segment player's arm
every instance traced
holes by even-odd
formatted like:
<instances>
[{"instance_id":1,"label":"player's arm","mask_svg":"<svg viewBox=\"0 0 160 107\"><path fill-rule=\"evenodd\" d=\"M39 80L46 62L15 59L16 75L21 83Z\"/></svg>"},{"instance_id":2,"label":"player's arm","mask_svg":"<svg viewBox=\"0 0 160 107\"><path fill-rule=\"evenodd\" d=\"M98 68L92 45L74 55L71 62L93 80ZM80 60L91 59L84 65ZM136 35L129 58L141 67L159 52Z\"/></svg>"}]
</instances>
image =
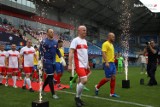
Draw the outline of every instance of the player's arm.
<instances>
[{"instance_id":1,"label":"player's arm","mask_svg":"<svg viewBox=\"0 0 160 107\"><path fill-rule=\"evenodd\" d=\"M152 47L150 44L149 42L149 46L148 44L149 48L153 54L156 54L157 52L157 50L153 48Z\"/></svg>"},{"instance_id":2,"label":"player's arm","mask_svg":"<svg viewBox=\"0 0 160 107\"><path fill-rule=\"evenodd\" d=\"M102 57L107 67L109 67L109 63L107 59L106 53L108 48L108 45L104 43L102 46Z\"/></svg>"},{"instance_id":3,"label":"player's arm","mask_svg":"<svg viewBox=\"0 0 160 107\"><path fill-rule=\"evenodd\" d=\"M8 67L9 61L9 59L7 55L5 58L5 66Z\"/></svg>"},{"instance_id":4,"label":"player's arm","mask_svg":"<svg viewBox=\"0 0 160 107\"><path fill-rule=\"evenodd\" d=\"M19 58L19 67L22 68L23 58L24 54L23 47L20 51Z\"/></svg>"},{"instance_id":5,"label":"player's arm","mask_svg":"<svg viewBox=\"0 0 160 107\"><path fill-rule=\"evenodd\" d=\"M144 57L147 52L147 48L144 48L143 53Z\"/></svg>"},{"instance_id":6,"label":"player's arm","mask_svg":"<svg viewBox=\"0 0 160 107\"><path fill-rule=\"evenodd\" d=\"M73 57L75 49L71 48L69 52L69 56L68 61L69 59L68 65L69 63L68 68L70 70L72 70L72 65Z\"/></svg>"},{"instance_id":7,"label":"player's arm","mask_svg":"<svg viewBox=\"0 0 160 107\"><path fill-rule=\"evenodd\" d=\"M68 68L71 72L72 68L72 63L75 50L77 46L77 41L74 39L73 39L70 45L69 57L68 60L69 60L68 64Z\"/></svg>"},{"instance_id":8,"label":"player's arm","mask_svg":"<svg viewBox=\"0 0 160 107\"><path fill-rule=\"evenodd\" d=\"M61 53L58 47L58 43L56 46L56 53L60 59L62 57Z\"/></svg>"}]
</instances>

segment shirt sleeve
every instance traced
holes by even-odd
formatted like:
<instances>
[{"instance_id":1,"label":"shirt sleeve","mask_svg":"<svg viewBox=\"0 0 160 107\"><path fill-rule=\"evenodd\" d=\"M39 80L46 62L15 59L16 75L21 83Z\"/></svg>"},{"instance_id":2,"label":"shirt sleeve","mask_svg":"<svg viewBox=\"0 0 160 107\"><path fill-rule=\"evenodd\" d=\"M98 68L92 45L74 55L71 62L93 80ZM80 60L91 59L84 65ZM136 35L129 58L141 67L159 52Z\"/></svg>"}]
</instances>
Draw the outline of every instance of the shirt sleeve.
<instances>
[{"instance_id":1,"label":"shirt sleeve","mask_svg":"<svg viewBox=\"0 0 160 107\"><path fill-rule=\"evenodd\" d=\"M76 49L77 45L77 43L75 39L73 39L70 45L71 50L72 49Z\"/></svg>"},{"instance_id":2,"label":"shirt sleeve","mask_svg":"<svg viewBox=\"0 0 160 107\"><path fill-rule=\"evenodd\" d=\"M64 56L64 51L65 50L61 49L61 54L63 58Z\"/></svg>"},{"instance_id":3,"label":"shirt sleeve","mask_svg":"<svg viewBox=\"0 0 160 107\"><path fill-rule=\"evenodd\" d=\"M107 52L108 48L108 44L107 43L103 43L102 46L102 51Z\"/></svg>"},{"instance_id":4,"label":"shirt sleeve","mask_svg":"<svg viewBox=\"0 0 160 107\"><path fill-rule=\"evenodd\" d=\"M59 49L58 48L58 44L57 42L56 49L56 53L59 57L60 59L62 55L61 54Z\"/></svg>"}]
</instances>

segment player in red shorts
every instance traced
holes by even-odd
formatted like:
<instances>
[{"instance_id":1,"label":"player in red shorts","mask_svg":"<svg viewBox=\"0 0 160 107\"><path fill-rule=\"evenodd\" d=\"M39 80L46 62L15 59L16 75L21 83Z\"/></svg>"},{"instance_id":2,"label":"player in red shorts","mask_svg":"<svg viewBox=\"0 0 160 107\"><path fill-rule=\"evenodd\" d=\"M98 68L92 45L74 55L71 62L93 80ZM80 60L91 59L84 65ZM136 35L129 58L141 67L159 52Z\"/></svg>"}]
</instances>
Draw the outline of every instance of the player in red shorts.
<instances>
[{"instance_id":1,"label":"player in red shorts","mask_svg":"<svg viewBox=\"0 0 160 107\"><path fill-rule=\"evenodd\" d=\"M28 85L29 89L30 92L34 92L34 90L32 88L31 83L30 76L32 73L34 64L33 63L34 56L35 54L35 50L32 46L32 41L29 39L28 39L25 47L22 48L20 52L21 57L25 58L24 59L24 62L23 69L25 73L26 77L25 75L24 82L22 88L22 89L26 89L26 83ZM22 61L21 63L21 68L22 66Z\"/></svg>"},{"instance_id":2,"label":"player in red shorts","mask_svg":"<svg viewBox=\"0 0 160 107\"><path fill-rule=\"evenodd\" d=\"M79 78L79 82L77 83L76 96L75 98L76 104L77 107L80 107L84 105L83 100L82 102L81 97L84 86L87 82L88 75L90 74L90 70L88 69L90 69L88 59L88 50L87 41L85 39L87 32L87 31L86 27L82 25L78 27L78 37L74 38L72 42L71 41L69 56L69 64L68 69L71 70L72 68L72 60L74 59L76 73L77 73Z\"/></svg>"},{"instance_id":3,"label":"player in red shorts","mask_svg":"<svg viewBox=\"0 0 160 107\"><path fill-rule=\"evenodd\" d=\"M2 44L0 44L0 85L2 85L3 75L4 73L5 75L6 69L6 59L7 53L8 52L4 51L4 45Z\"/></svg>"},{"instance_id":4,"label":"player in red shorts","mask_svg":"<svg viewBox=\"0 0 160 107\"><path fill-rule=\"evenodd\" d=\"M18 67L19 61L20 56L18 51L16 51L16 45L14 44L11 45L11 51L10 49L7 53L7 64L8 62L7 76L5 86L8 86L8 75L12 75L13 83L13 87L16 88L17 88L16 84L17 78L18 69L19 65Z\"/></svg>"}]
</instances>

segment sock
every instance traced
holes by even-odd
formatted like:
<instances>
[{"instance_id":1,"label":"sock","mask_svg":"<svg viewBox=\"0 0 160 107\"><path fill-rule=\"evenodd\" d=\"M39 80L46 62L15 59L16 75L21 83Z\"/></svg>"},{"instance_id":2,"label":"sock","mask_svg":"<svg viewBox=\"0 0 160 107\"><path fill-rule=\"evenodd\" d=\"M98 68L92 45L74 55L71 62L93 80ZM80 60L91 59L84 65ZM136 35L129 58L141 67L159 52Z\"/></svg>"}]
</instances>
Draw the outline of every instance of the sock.
<instances>
[{"instance_id":1,"label":"sock","mask_svg":"<svg viewBox=\"0 0 160 107\"><path fill-rule=\"evenodd\" d=\"M38 79L38 76L37 71L34 71L32 78L33 80L34 78Z\"/></svg>"},{"instance_id":2,"label":"sock","mask_svg":"<svg viewBox=\"0 0 160 107\"><path fill-rule=\"evenodd\" d=\"M48 84L48 76L44 81L44 83L42 88L43 92L45 88Z\"/></svg>"},{"instance_id":3,"label":"sock","mask_svg":"<svg viewBox=\"0 0 160 107\"><path fill-rule=\"evenodd\" d=\"M7 72L5 71L3 74L4 78L5 77L7 76Z\"/></svg>"},{"instance_id":4,"label":"sock","mask_svg":"<svg viewBox=\"0 0 160 107\"><path fill-rule=\"evenodd\" d=\"M8 75L6 75L6 83L8 83Z\"/></svg>"},{"instance_id":5,"label":"sock","mask_svg":"<svg viewBox=\"0 0 160 107\"><path fill-rule=\"evenodd\" d=\"M0 73L0 83L2 83L3 77Z\"/></svg>"},{"instance_id":6,"label":"sock","mask_svg":"<svg viewBox=\"0 0 160 107\"><path fill-rule=\"evenodd\" d=\"M46 80L47 76L47 74L45 72L43 75L44 82Z\"/></svg>"},{"instance_id":7,"label":"sock","mask_svg":"<svg viewBox=\"0 0 160 107\"><path fill-rule=\"evenodd\" d=\"M60 84L60 79L62 75L60 72L58 75L57 73L57 84Z\"/></svg>"},{"instance_id":8,"label":"sock","mask_svg":"<svg viewBox=\"0 0 160 107\"><path fill-rule=\"evenodd\" d=\"M104 78L98 83L97 88L98 89L102 86L107 82L110 81L106 79L108 78Z\"/></svg>"},{"instance_id":9,"label":"sock","mask_svg":"<svg viewBox=\"0 0 160 107\"><path fill-rule=\"evenodd\" d=\"M17 85L16 84L17 76L12 76L13 82L13 86Z\"/></svg>"},{"instance_id":10,"label":"sock","mask_svg":"<svg viewBox=\"0 0 160 107\"><path fill-rule=\"evenodd\" d=\"M26 78L26 82L30 90L31 87L32 89L31 82L30 78Z\"/></svg>"},{"instance_id":11,"label":"sock","mask_svg":"<svg viewBox=\"0 0 160 107\"><path fill-rule=\"evenodd\" d=\"M21 72L19 71L17 75L19 79L21 76Z\"/></svg>"},{"instance_id":12,"label":"sock","mask_svg":"<svg viewBox=\"0 0 160 107\"><path fill-rule=\"evenodd\" d=\"M26 86L26 78L25 76L23 86Z\"/></svg>"},{"instance_id":13,"label":"sock","mask_svg":"<svg viewBox=\"0 0 160 107\"><path fill-rule=\"evenodd\" d=\"M48 75L48 81L49 85L52 95L55 95L54 87L53 80L53 75Z\"/></svg>"},{"instance_id":14,"label":"sock","mask_svg":"<svg viewBox=\"0 0 160 107\"><path fill-rule=\"evenodd\" d=\"M76 97L79 97L80 99L84 86L81 82L77 85L77 90Z\"/></svg>"},{"instance_id":15,"label":"sock","mask_svg":"<svg viewBox=\"0 0 160 107\"><path fill-rule=\"evenodd\" d=\"M53 79L57 81L57 74L55 72L53 76L55 78Z\"/></svg>"},{"instance_id":16,"label":"sock","mask_svg":"<svg viewBox=\"0 0 160 107\"><path fill-rule=\"evenodd\" d=\"M73 83L78 77L78 75L76 73L71 81Z\"/></svg>"},{"instance_id":17,"label":"sock","mask_svg":"<svg viewBox=\"0 0 160 107\"><path fill-rule=\"evenodd\" d=\"M111 79L110 86L110 94L114 94L115 92L114 93L115 89L115 79Z\"/></svg>"}]
</instances>

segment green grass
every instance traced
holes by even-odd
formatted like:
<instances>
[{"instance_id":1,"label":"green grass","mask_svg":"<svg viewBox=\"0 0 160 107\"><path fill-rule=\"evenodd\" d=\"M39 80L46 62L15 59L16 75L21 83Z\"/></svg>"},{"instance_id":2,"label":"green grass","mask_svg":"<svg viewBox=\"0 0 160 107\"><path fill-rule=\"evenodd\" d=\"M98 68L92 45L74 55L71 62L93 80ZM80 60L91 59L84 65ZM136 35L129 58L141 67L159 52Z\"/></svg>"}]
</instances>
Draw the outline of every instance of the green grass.
<instances>
[{"instance_id":1,"label":"green grass","mask_svg":"<svg viewBox=\"0 0 160 107\"><path fill-rule=\"evenodd\" d=\"M127 89L123 89L122 86L122 80L126 78L125 77L124 74L117 74L116 83L116 93L120 95L122 97L118 98L113 98L109 97L109 93L110 89L109 87L109 83L106 84L102 87L101 88L99 92L99 97L103 97L103 98L116 100L125 101L143 104L146 105L150 105L156 107L160 107L160 79L160 74L159 69L158 67L156 77L159 84L156 86L151 87L147 86L147 83L149 79L145 74L140 74L140 68L136 67L130 67L129 70L129 79L131 84L131 88ZM11 87L0 86L0 107L31 107L31 102L38 99L38 92L33 93L29 93L31 92L20 89L15 89ZM116 102L105 100L98 99L94 98L94 86L104 77L104 73L103 70L92 70L92 73L86 86L91 90L89 92L85 91L83 93L84 95L88 95L93 96L93 98L89 98L84 96L82 98L85 102L86 103L86 107L137 107L139 106ZM59 100L55 100L51 98L51 94L49 93L48 92L46 96L44 96L44 100L49 100L50 107L75 107L74 96L76 96L71 94L60 92L56 92L57 94L60 98ZM61 82L68 85L70 73L66 72L65 72L62 78ZM75 88L76 84L74 84L72 90L68 89L66 89L63 91L74 92L75 94ZM140 82L140 78L144 78L145 82L145 85L140 85L139 80Z\"/></svg>"}]
</instances>

